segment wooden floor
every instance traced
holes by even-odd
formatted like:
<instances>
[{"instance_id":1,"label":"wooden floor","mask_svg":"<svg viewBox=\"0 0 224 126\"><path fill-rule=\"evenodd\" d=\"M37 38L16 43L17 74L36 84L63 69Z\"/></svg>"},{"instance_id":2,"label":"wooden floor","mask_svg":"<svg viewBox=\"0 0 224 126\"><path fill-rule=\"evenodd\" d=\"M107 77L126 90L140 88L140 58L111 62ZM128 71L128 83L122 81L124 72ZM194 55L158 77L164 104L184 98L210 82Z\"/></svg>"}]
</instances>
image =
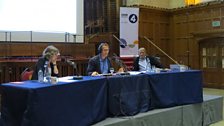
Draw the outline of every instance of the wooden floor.
<instances>
[{"instance_id":1,"label":"wooden floor","mask_svg":"<svg viewBox=\"0 0 224 126\"><path fill-rule=\"evenodd\" d=\"M216 95L223 96L224 98L224 89L218 89L204 88L203 91L204 94L212 95ZM224 126L224 120L221 121L216 123L215 123L209 126ZM223 116L224 114L224 109L223 110ZM224 108L224 106L222 107Z\"/></svg>"}]
</instances>

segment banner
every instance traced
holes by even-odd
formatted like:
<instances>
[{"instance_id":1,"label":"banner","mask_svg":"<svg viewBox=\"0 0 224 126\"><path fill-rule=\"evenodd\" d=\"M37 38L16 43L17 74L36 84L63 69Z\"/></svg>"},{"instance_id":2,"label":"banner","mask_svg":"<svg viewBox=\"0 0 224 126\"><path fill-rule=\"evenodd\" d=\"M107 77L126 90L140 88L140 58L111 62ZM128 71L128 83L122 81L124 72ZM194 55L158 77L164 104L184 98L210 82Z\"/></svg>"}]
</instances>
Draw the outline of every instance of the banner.
<instances>
[{"instance_id":1,"label":"banner","mask_svg":"<svg viewBox=\"0 0 224 126\"><path fill-rule=\"evenodd\" d=\"M121 7L120 10L120 56L123 57L127 57L134 56L138 54L138 34L139 16L139 8L123 7Z\"/></svg>"}]
</instances>

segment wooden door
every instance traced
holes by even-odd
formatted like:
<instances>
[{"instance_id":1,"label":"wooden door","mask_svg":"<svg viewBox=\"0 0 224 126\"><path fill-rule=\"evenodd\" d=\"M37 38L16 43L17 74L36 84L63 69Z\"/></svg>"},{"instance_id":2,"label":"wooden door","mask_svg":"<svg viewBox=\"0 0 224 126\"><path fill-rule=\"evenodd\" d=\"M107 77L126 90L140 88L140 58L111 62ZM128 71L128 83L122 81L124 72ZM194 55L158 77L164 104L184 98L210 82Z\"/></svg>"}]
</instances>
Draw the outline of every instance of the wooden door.
<instances>
[{"instance_id":1,"label":"wooden door","mask_svg":"<svg viewBox=\"0 0 224 126\"><path fill-rule=\"evenodd\" d=\"M224 38L220 37L216 37L218 38L210 38L202 40L201 40L199 44L200 44L200 66L201 70L203 70L204 85L205 87L220 88L224 88Z\"/></svg>"}]
</instances>

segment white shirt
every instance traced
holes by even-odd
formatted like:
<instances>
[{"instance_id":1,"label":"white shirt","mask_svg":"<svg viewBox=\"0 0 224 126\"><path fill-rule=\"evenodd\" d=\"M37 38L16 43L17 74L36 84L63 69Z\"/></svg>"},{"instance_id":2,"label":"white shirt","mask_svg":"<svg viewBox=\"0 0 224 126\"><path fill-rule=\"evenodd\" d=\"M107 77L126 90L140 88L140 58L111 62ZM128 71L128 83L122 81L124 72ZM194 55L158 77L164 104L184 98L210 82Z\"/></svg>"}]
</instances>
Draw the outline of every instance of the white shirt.
<instances>
[{"instance_id":1,"label":"white shirt","mask_svg":"<svg viewBox=\"0 0 224 126\"><path fill-rule=\"evenodd\" d=\"M139 71L146 71L147 64L150 65L150 66L147 67L151 68L150 61L149 58L147 61L146 57L144 58L139 58L139 63L138 61L139 67Z\"/></svg>"}]
</instances>

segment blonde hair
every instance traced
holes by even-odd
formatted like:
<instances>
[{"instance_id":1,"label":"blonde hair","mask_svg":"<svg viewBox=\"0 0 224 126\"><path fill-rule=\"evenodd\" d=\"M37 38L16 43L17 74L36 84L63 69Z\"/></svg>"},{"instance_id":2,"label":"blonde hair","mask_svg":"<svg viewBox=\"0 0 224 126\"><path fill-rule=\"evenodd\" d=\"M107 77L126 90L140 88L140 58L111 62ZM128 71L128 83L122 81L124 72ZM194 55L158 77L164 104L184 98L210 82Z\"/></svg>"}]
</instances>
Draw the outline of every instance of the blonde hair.
<instances>
[{"instance_id":1,"label":"blonde hair","mask_svg":"<svg viewBox=\"0 0 224 126\"><path fill-rule=\"evenodd\" d=\"M53 55L58 54L59 54L59 50L54 46L52 45L48 45L50 46L47 46L44 50L42 54L43 56L44 57L49 60Z\"/></svg>"},{"instance_id":2,"label":"blonde hair","mask_svg":"<svg viewBox=\"0 0 224 126\"><path fill-rule=\"evenodd\" d=\"M140 47L138 51L139 53L143 51L146 53L146 49L142 47L141 48Z\"/></svg>"}]
</instances>

